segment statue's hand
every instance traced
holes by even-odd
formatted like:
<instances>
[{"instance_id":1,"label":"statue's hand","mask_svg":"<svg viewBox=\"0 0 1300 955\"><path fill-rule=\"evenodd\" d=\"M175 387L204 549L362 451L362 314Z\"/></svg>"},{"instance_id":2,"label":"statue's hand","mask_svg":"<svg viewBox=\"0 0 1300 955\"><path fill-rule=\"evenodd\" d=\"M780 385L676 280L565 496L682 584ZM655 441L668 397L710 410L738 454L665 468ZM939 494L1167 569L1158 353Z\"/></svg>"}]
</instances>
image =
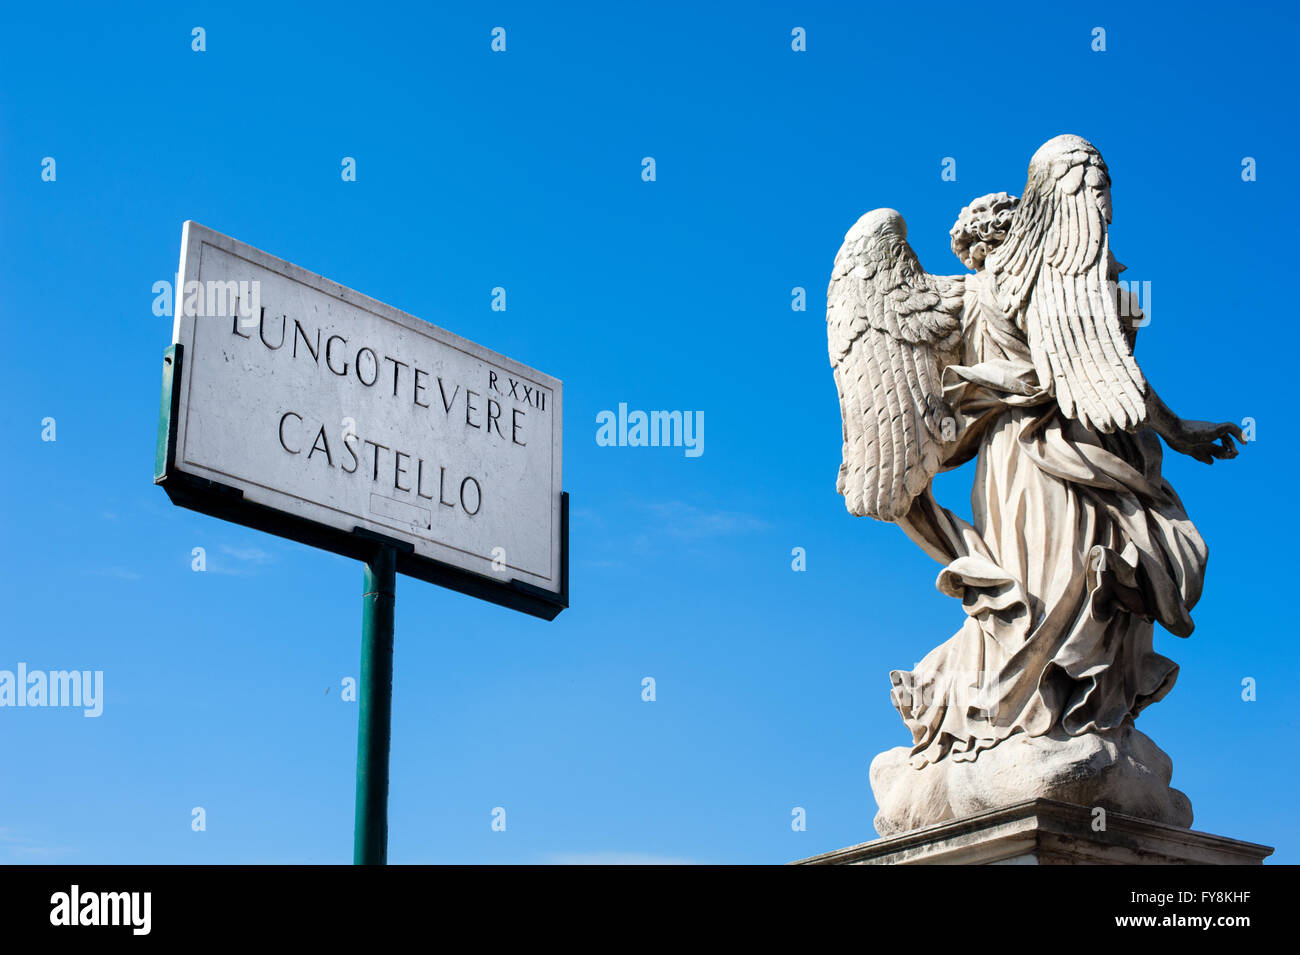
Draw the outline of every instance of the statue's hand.
<instances>
[{"instance_id":1,"label":"statue's hand","mask_svg":"<svg viewBox=\"0 0 1300 955\"><path fill-rule=\"evenodd\" d=\"M1246 439L1240 427L1233 422L1215 423L1202 421L1180 420L1177 427L1165 436L1170 448L1210 465L1216 459L1230 459L1237 456L1238 450L1234 444L1233 437L1245 443Z\"/></svg>"}]
</instances>

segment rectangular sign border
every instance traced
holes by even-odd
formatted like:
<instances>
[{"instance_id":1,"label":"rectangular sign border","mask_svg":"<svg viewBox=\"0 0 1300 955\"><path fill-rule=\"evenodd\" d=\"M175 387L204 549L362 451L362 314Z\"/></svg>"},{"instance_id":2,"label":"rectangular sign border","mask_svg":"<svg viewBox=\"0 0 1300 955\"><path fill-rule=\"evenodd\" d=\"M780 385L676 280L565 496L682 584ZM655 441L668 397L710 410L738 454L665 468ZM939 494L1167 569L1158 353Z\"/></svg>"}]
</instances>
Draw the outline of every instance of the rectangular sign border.
<instances>
[{"instance_id":1,"label":"rectangular sign border","mask_svg":"<svg viewBox=\"0 0 1300 955\"><path fill-rule=\"evenodd\" d=\"M545 573L532 567L514 568L509 562L499 577L496 565L487 573L488 555L472 553L446 540L416 535L415 548L428 559L446 563L493 582L506 579L512 569L518 569L520 580L556 595L560 588L560 513L563 495L557 442L561 441L562 382L550 375L387 304L194 221L183 222L172 343L189 346L197 332L195 322L183 318L183 290L200 275L203 252L209 247L271 272L419 336L427 338L549 390L554 400L550 441L551 457L547 531L549 558ZM293 513L307 520L343 528L364 526L370 533L410 541L400 523L370 513L347 514L318 501L262 484L266 496L256 491L259 482L188 460L188 412L177 418L177 452L173 471L204 480L243 489L243 495L281 512ZM184 385L177 383L182 408L186 405L196 366L187 369ZM284 506L282 498L305 505L302 510ZM460 554L478 558L467 567ZM189 366L197 355L191 350Z\"/></svg>"}]
</instances>

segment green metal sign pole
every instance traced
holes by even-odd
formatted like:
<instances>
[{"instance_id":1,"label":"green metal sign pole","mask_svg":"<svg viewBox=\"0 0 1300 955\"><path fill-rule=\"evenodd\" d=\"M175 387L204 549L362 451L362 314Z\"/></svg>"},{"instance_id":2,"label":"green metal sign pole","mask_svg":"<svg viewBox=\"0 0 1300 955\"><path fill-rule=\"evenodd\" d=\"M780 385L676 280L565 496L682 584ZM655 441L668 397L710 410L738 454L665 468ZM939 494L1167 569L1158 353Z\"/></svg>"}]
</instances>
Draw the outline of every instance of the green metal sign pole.
<instances>
[{"instance_id":1,"label":"green metal sign pole","mask_svg":"<svg viewBox=\"0 0 1300 955\"><path fill-rule=\"evenodd\" d=\"M389 783L396 571L396 551L390 546L379 546L375 555L364 569L363 603L354 842L354 865L385 865L387 861L387 807Z\"/></svg>"}]
</instances>

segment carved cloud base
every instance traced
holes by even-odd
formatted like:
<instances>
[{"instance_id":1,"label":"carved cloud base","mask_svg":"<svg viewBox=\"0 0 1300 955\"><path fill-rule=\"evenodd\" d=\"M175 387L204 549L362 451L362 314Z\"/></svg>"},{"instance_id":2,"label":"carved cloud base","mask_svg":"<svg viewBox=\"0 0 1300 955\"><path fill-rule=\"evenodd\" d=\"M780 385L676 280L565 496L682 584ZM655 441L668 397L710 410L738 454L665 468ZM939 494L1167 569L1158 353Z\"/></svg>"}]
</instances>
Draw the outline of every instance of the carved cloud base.
<instances>
[{"instance_id":1,"label":"carved cloud base","mask_svg":"<svg viewBox=\"0 0 1300 955\"><path fill-rule=\"evenodd\" d=\"M878 755L870 766L870 781L880 810L874 820L878 834L887 837L1036 799L1047 799L1124 814L1185 829L1190 827L1193 817L1190 799L1170 785L1172 761L1153 741L1130 724L1118 730L1076 737L1015 735L980 753L975 761L958 762L948 758L916 770L909 764L909 748L899 746Z\"/></svg>"}]
</instances>

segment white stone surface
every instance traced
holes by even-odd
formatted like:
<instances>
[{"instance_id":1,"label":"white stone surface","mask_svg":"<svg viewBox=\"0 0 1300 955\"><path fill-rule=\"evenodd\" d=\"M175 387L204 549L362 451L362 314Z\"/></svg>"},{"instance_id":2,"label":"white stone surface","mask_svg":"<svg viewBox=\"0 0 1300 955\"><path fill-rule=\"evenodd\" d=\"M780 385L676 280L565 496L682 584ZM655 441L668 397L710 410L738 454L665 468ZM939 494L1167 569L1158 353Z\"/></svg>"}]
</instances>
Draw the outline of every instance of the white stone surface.
<instances>
[{"instance_id":1,"label":"white stone surface","mask_svg":"<svg viewBox=\"0 0 1300 955\"><path fill-rule=\"evenodd\" d=\"M1098 828L1098 818L1091 808L1053 800L1032 799L901 834L816 855L792 864L826 865L1258 865L1274 851L1270 847L1117 813L1107 815L1104 828Z\"/></svg>"},{"instance_id":2,"label":"white stone surface","mask_svg":"<svg viewBox=\"0 0 1300 955\"><path fill-rule=\"evenodd\" d=\"M889 836L1036 798L1066 801L1187 828L1194 822L1191 803L1183 793L1170 787L1173 763L1146 735L1129 726L1118 730L1069 736L1059 732L1035 737L1019 733L970 761L943 759L915 770L910 764L911 749L900 746L880 754L873 761L869 778L880 807L874 824L880 836Z\"/></svg>"},{"instance_id":3,"label":"white stone surface","mask_svg":"<svg viewBox=\"0 0 1300 955\"><path fill-rule=\"evenodd\" d=\"M184 346L175 461L179 470L241 489L246 499L348 532L358 526L414 545L417 553L498 581L518 579L552 592L560 592L560 508L562 485L562 382L368 297L193 222L185 223L173 341ZM227 282L244 283L239 304L208 292ZM192 295L197 281L203 304Z\"/></svg>"}]
</instances>

